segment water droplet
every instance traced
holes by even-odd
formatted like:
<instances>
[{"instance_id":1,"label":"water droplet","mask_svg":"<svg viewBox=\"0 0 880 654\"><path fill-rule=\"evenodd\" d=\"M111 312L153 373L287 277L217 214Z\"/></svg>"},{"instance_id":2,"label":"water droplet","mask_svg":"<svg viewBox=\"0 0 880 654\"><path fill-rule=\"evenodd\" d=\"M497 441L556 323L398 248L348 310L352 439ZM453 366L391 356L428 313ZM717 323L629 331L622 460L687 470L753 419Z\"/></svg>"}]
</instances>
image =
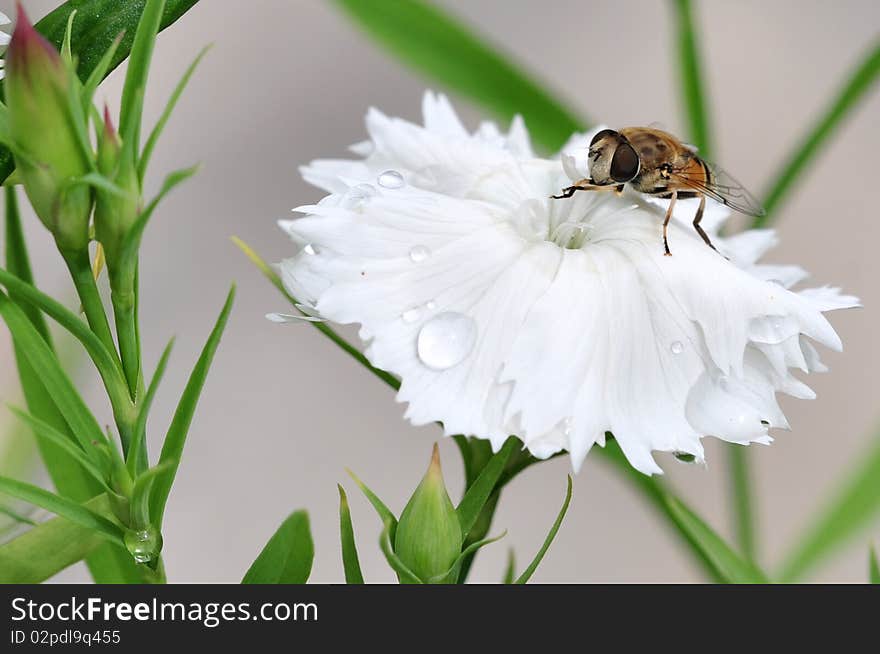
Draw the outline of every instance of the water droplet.
<instances>
[{"instance_id":1,"label":"water droplet","mask_svg":"<svg viewBox=\"0 0 880 654\"><path fill-rule=\"evenodd\" d=\"M409 255L411 260L415 263L419 263L425 261L431 254L430 249L423 245L415 245L410 251Z\"/></svg>"},{"instance_id":2,"label":"water droplet","mask_svg":"<svg viewBox=\"0 0 880 654\"><path fill-rule=\"evenodd\" d=\"M678 451L673 452L673 456L680 462L690 464L696 462L696 456L690 453Z\"/></svg>"},{"instance_id":3,"label":"water droplet","mask_svg":"<svg viewBox=\"0 0 880 654\"><path fill-rule=\"evenodd\" d=\"M127 530L124 535L124 544L136 562L142 564L149 563L157 558L162 548L162 538L160 533L152 529L146 530Z\"/></svg>"},{"instance_id":4,"label":"water droplet","mask_svg":"<svg viewBox=\"0 0 880 654\"><path fill-rule=\"evenodd\" d=\"M426 306L427 309L432 311L436 309L437 305L435 301L432 300L427 302L425 306Z\"/></svg>"},{"instance_id":5,"label":"water droplet","mask_svg":"<svg viewBox=\"0 0 880 654\"><path fill-rule=\"evenodd\" d=\"M378 176L377 183L384 188L393 189L399 189L405 185L405 181L402 174L395 170L386 170Z\"/></svg>"},{"instance_id":6,"label":"water droplet","mask_svg":"<svg viewBox=\"0 0 880 654\"><path fill-rule=\"evenodd\" d=\"M303 252L308 255L313 256L317 254L317 250L313 244L309 243L304 246L303 251Z\"/></svg>"},{"instance_id":7,"label":"water droplet","mask_svg":"<svg viewBox=\"0 0 880 654\"><path fill-rule=\"evenodd\" d=\"M264 317L270 321L279 324L286 324L308 322L324 322L324 319L319 316L309 315L299 315L279 313L269 313Z\"/></svg>"},{"instance_id":8,"label":"water droplet","mask_svg":"<svg viewBox=\"0 0 880 654\"><path fill-rule=\"evenodd\" d=\"M677 355L682 353L684 348L682 343L679 341L675 341L670 345L670 349L673 354Z\"/></svg>"},{"instance_id":9,"label":"water droplet","mask_svg":"<svg viewBox=\"0 0 880 654\"><path fill-rule=\"evenodd\" d=\"M401 316L404 322L409 323L415 322L420 318L422 313L421 309L416 307L408 310L404 312Z\"/></svg>"},{"instance_id":10,"label":"water droplet","mask_svg":"<svg viewBox=\"0 0 880 654\"><path fill-rule=\"evenodd\" d=\"M341 203L342 207L351 210L361 210L370 198L374 197L378 192L371 184L358 184L348 190Z\"/></svg>"},{"instance_id":11,"label":"water droplet","mask_svg":"<svg viewBox=\"0 0 880 654\"><path fill-rule=\"evenodd\" d=\"M462 362L470 353L474 346L477 336L477 325L474 319L457 312L444 312L433 317L422 326L417 339L417 350L419 358L427 367L437 370L444 370L452 367Z\"/></svg>"}]
</instances>

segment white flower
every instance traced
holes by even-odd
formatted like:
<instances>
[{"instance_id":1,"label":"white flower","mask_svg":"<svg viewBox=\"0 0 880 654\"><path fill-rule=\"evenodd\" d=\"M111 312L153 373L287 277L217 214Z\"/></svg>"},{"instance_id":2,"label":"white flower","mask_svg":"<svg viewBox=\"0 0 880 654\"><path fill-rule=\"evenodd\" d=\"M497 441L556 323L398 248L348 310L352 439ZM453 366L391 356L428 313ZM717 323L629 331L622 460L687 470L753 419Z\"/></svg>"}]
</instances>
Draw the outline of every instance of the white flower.
<instances>
[{"instance_id":1,"label":"white flower","mask_svg":"<svg viewBox=\"0 0 880 654\"><path fill-rule=\"evenodd\" d=\"M0 30L0 48L5 48L9 43L12 37L4 31ZM11 21L7 15L0 11L0 26L10 25ZM4 67L5 63L4 59L0 59L0 79L5 78L5 72Z\"/></svg>"},{"instance_id":2,"label":"white flower","mask_svg":"<svg viewBox=\"0 0 880 654\"><path fill-rule=\"evenodd\" d=\"M352 147L362 160L319 160L302 169L303 178L330 193L316 205L295 209L308 215L281 224L300 249L280 266L287 289L330 321L360 324L369 362L400 377L399 401L408 403L406 417L415 425L441 421L446 434L464 434L489 439L496 450L513 433L539 458L567 449L577 470L594 442L604 446L606 432L612 432L632 465L645 473L661 473L651 454L655 449L704 457L700 439L707 434L735 443L770 443L768 428L789 428L774 396L777 390L804 399L815 394L790 372L823 370L811 340L839 351L842 343L821 312L857 305L858 300L830 288L787 290L807 275L801 268L755 263L777 240L772 230L754 230L726 239L716 233L729 211L720 204L709 204L703 223L729 261L706 246L690 226L697 201L679 201L669 232L672 257L663 257L661 227L665 203L636 194L580 193L565 201L548 198L584 175L581 160L590 135L573 137L561 161L536 158L523 122L517 118L506 135L490 122L468 134L445 97L426 93L423 104L425 127L370 110L365 121L370 140Z\"/></svg>"}]
</instances>

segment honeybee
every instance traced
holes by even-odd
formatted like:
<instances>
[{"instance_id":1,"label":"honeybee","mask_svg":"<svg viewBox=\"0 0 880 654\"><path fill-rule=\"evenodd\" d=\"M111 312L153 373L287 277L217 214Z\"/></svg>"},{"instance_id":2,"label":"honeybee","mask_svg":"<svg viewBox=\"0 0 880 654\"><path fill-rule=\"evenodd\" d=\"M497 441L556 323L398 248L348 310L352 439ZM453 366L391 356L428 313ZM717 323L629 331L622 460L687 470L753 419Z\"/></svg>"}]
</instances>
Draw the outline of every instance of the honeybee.
<instances>
[{"instance_id":1,"label":"honeybee","mask_svg":"<svg viewBox=\"0 0 880 654\"><path fill-rule=\"evenodd\" d=\"M765 216L765 210L743 186L719 168L704 161L692 146L688 146L667 132L648 127L630 127L619 130L606 129L597 133L590 143L588 156L590 176L564 189L555 199L570 198L576 191L615 191L620 194L627 183L635 190L656 197L671 200L663 224L663 243L666 257L671 255L667 237L667 228L677 199L699 197L700 201L693 223L695 229L705 243L715 251L714 245L700 224L708 196L744 214L755 216Z\"/></svg>"}]
</instances>

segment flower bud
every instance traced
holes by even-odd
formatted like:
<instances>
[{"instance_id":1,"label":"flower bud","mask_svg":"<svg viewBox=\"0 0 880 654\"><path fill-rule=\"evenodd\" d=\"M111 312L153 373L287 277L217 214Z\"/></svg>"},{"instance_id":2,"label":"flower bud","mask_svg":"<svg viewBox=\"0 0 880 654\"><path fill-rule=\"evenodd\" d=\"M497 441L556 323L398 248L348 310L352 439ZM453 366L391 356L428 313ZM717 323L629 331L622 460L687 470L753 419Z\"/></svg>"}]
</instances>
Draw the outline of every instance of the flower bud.
<instances>
[{"instance_id":1,"label":"flower bud","mask_svg":"<svg viewBox=\"0 0 880 654\"><path fill-rule=\"evenodd\" d=\"M122 247L126 236L137 218L140 207L140 185L133 151L122 147L119 135L113 125L107 108L105 107L103 128L98 136L97 163L99 172L117 187L120 193L101 188L96 189L95 224L96 238L103 245L112 285L119 281L120 269L124 263L120 261Z\"/></svg>"},{"instance_id":2,"label":"flower bud","mask_svg":"<svg viewBox=\"0 0 880 654\"><path fill-rule=\"evenodd\" d=\"M38 33L30 23L20 5L17 23L6 56L5 95L8 109L9 131L14 147L18 172L27 194L38 216L55 237L60 249L71 251L84 250L88 244L88 226L93 194L88 186L71 182L89 172L89 162L78 135L85 133L86 126L78 123L71 110L69 99L77 80L75 72L66 67L56 49Z\"/></svg>"},{"instance_id":3,"label":"flower bud","mask_svg":"<svg viewBox=\"0 0 880 654\"><path fill-rule=\"evenodd\" d=\"M441 470L438 449L435 443L432 459L427 472L403 511L396 530L394 546L395 553L402 562L424 582L438 578L450 570L461 553L462 537L460 522L446 490Z\"/></svg>"}]
</instances>

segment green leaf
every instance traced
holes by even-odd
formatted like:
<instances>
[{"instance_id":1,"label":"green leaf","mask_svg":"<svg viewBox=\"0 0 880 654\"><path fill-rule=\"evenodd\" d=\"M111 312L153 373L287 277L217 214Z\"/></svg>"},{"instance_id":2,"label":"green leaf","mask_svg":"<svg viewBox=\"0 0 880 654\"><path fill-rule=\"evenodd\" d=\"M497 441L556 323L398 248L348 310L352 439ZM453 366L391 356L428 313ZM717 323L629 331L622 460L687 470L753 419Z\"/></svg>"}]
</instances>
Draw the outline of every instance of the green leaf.
<instances>
[{"instance_id":1,"label":"green leaf","mask_svg":"<svg viewBox=\"0 0 880 654\"><path fill-rule=\"evenodd\" d=\"M400 582L404 584L419 584L423 583L399 558L394 551L392 545L393 531L395 527L394 521L390 520L385 520L383 529L380 536L380 547L389 564L398 575Z\"/></svg>"},{"instance_id":2,"label":"green leaf","mask_svg":"<svg viewBox=\"0 0 880 654\"><path fill-rule=\"evenodd\" d=\"M119 131L124 144L130 145L136 153L140 148L140 129L142 118L144 97L151 59L166 0L147 0L136 31L130 55L122 94Z\"/></svg>"},{"instance_id":3,"label":"green leaf","mask_svg":"<svg viewBox=\"0 0 880 654\"><path fill-rule=\"evenodd\" d=\"M296 511L287 518L267 543L242 580L242 584L306 584L311 571L314 554L314 548L310 532L308 514L304 511Z\"/></svg>"},{"instance_id":4,"label":"green leaf","mask_svg":"<svg viewBox=\"0 0 880 654\"><path fill-rule=\"evenodd\" d=\"M194 413L211 364L227 322L235 296L234 285L230 290L224 305L213 329L191 374L180 400L166 435L160 455L160 463L172 462L168 472L154 483L151 501L151 523L161 527L165 507L181 456Z\"/></svg>"},{"instance_id":5,"label":"green leaf","mask_svg":"<svg viewBox=\"0 0 880 654\"><path fill-rule=\"evenodd\" d=\"M32 526L36 526L37 524L34 520L4 505L0 505L0 513L10 519L14 523L24 524ZM4 525L4 530L7 528Z\"/></svg>"},{"instance_id":6,"label":"green leaf","mask_svg":"<svg viewBox=\"0 0 880 654\"><path fill-rule=\"evenodd\" d=\"M154 148L181 95L198 65L211 46L205 46L190 65L173 91L162 114L148 138L144 147L138 163L138 177L142 184Z\"/></svg>"},{"instance_id":7,"label":"green leaf","mask_svg":"<svg viewBox=\"0 0 880 654\"><path fill-rule=\"evenodd\" d=\"M535 557L523 573L516 579L515 584L524 584L528 582L542 560L553 541L561 525L569 506L572 493L572 479L569 474L567 477L567 489L565 498L562 507L545 540Z\"/></svg>"},{"instance_id":8,"label":"green leaf","mask_svg":"<svg viewBox=\"0 0 880 654\"><path fill-rule=\"evenodd\" d=\"M36 24L36 29L57 47L61 46L70 14L73 10L77 12L72 31L71 50L78 63L78 74L82 80L87 80L115 39L123 32L123 37L111 61L107 74L126 58L130 53L136 29L144 10L145 0L67 0ZM166 29L196 4L199 0L167 0L159 29ZM0 150L0 182L6 179L14 170L14 161L8 150L4 148Z\"/></svg>"},{"instance_id":9,"label":"green leaf","mask_svg":"<svg viewBox=\"0 0 880 654\"><path fill-rule=\"evenodd\" d=\"M427 583L434 584L441 583L445 584L460 583L464 583L460 578L460 571L462 566L465 561L472 560L477 551L485 546L503 539L507 535L507 531L503 531L499 536L481 539L473 542L462 551L454 563L447 572L428 579Z\"/></svg>"},{"instance_id":10,"label":"green leaf","mask_svg":"<svg viewBox=\"0 0 880 654\"><path fill-rule=\"evenodd\" d=\"M146 227L160 201L175 187L195 174L198 169L198 165L178 170L171 173L166 177L156 197L148 204L140 214L125 237L119 256L119 260L123 261L136 259L141 240Z\"/></svg>"},{"instance_id":11,"label":"green leaf","mask_svg":"<svg viewBox=\"0 0 880 654\"><path fill-rule=\"evenodd\" d=\"M151 406L159 385L163 377L174 342L173 337L167 345L161 356L155 372L148 387L140 406L139 412L132 435L132 443L126 463L130 474L135 477L140 470L141 462L146 463L145 451L146 425Z\"/></svg>"},{"instance_id":12,"label":"green leaf","mask_svg":"<svg viewBox=\"0 0 880 654\"><path fill-rule=\"evenodd\" d=\"M681 502L667 493L663 499L677 525L688 533L693 542L701 549L708 561L712 564L721 580L727 583L769 583L766 575L753 564L741 557L703 521L692 511Z\"/></svg>"},{"instance_id":13,"label":"green leaf","mask_svg":"<svg viewBox=\"0 0 880 654\"><path fill-rule=\"evenodd\" d=\"M18 304L24 303L45 313L77 339L83 346L94 363L99 373L115 407L121 409L128 404L128 395L121 369L116 358L82 320L63 305L6 270L0 269L0 284L6 287L11 297L16 299Z\"/></svg>"},{"instance_id":14,"label":"green leaf","mask_svg":"<svg viewBox=\"0 0 880 654\"><path fill-rule=\"evenodd\" d=\"M711 133L705 96L700 53L697 34L694 24L692 5L690 0L676 0L673 2L678 38L678 55L680 70L679 76L684 104L689 124L688 136L692 143L699 148L701 156L711 156Z\"/></svg>"},{"instance_id":15,"label":"green leaf","mask_svg":"<svg viewBox=\"0 0 880 654\"><path fill-rule=\"evenodd\" d=\"M120 33L111 43L87 78L83 86L81 97L82 109L84 113L89 114L93 109L93 98L98 86L108 73L116 52L125 34Z\"/></svg>"},{"instance_id":16,"label":"green leaf","mask_svg":"<svg viewBox=\"0 0 880 654\"><path fill-rule=\"evenodd\" d=\"M745 446L731 444L727 449L728 464L731 486L731 497L733 504L734 527L739 549L743 556L752 561L756 560L756 548L755 519L753 507L752 486L749 464L749 452Z\"/></svg>"},{"instance_id":17,"label":"green leaf","mask_svg":"<svg viewBox=\"0 0 880 654\"><path fill-rule=\"evenodd\" d=\"M778 577L784 582L793 582L801 579L821 561L870 524L880 511L880 434L875 433L871 449L862 456L855 458L856 464L844 477L837 490L821 512L811 520L809 525L785 559Z\"/></svg>"},{"instance_id":18,"label":"green leaf","mask_svg":"<svg viewBox=\"0 0 880 654\"><path fill-rule=\"evenodd\" d=\"M880 565L877 558L876 552L872 547L869 552L869 580L871 584L880 584Z\"/></svg>"},{"instance_id":19,"label":"green leaf","mask_svg":"<svg viewBox=\"0 0 880 654\"><path fill-rule=\"evenodd\" d=\"M366 486L351 470L347 469L348 474L350 475L368 500L374 507L383 523L391 525L389 535L392 540L396 536L397 519L387 506L383 503L381 499Z\"/></svg>"},{"instance_id":20,"label":"green leaf","mask_svg":"<svg viewBox=\"0 0 880 654\"><path fill-rule=\"evenodd\" d=\"M92 441L104 439L98 423L59 364L57 358L25 315L4 293L0 292L0 313L5 321L16 343L40 378L46 390L50 395L79 443L83 451L89 454ZM96 460L94 454L91 459Z\"/></svg>"},{"instance_id":21,"label":"green leaf","mask_svg":"<svg viewBox=\"0 0 880 654\"><path fill-rule=\"evenodd\" d=\"M133 529L147 529L150 525L150 511L149 507L152 487L157 478L173 469L177 465L177 461L167 460L149 469L138 476L135 481L131 496L131 517Z\"/></svg>"},{"instance_id":22,"label":"green leaf","mask_svg":"<svg viewBox=\"0 0 880 654\"><path fill-rule=\"evenodd\" d=\"M401 384L394 376L387 372L373 367L360 351L349 343L329 326L321 322L310 322L310 324L377 377L395 390L399 390ZM233 242L257 267L260 271L279 291L298 312L298 300L287 291L278 275L257 253L238 237L231 237Z\"/></svg>"},{"instance_id":23,"label":"green leaf","mask_svg":"<svg viewBox=\"0 0 880 654\"><path fill-rule=\"evenodd\" d=\"M787 196L796 182L821 151L822 147L839 126L843 123L854 108L872 87L880 71L880 39L871 44L870 50L851 74L819 119L805 135L799 144L783 163L764 197L763 204L766 211L766 216L755 218L752 224L753 228L764 227L772 218L772 214Z\"/></svg>"},{"instance_id":24,"label":"green leaf","mask_svg":"<svg viewBox=\"0 0 880 654\"><path fill-rule=\"evenodd\" d=\"M0 546L0 584L34 584L43 582L64 569L90 555L94 555L107 542L105 537L92 529L81 526L64 518L57 517L40 524L10 541ZM84 507L102 516L113 516L106 496L101 495L86 503Z\"/></svg>"},{"instance_id":25,"label":"green leaf","mask_svg":"<svg viewBox=\"0 0 880 654\"><path fill-rule=\"evenodd\" d=\"M60 432L47 423L11 405L8 409L21 420L30 426L38 438L45 439L62 450L75 460L100 484L107 490L111 490L107 484L107 480L109 469L109 461L105 462L102 470L69 436Z\"/></svg>"},{"instance_id":26,"label":"green leaf","mask_svg":"<svg viewBox=\"0 0 880 654\"><path fill-rule=\"evenodd\" d=\"M60 496L28 483L0 476L0 493L4 493L40 507L88 529L98 532L115 544L123 545L122 529L115 523L86 506Z\"/></svg>"},{"instance_id":27,"label":"green leaf","mask_svg":"<svg viewBox=\"0 0 880 654\"><path fill-rule=\"evenodd\" d=\"M374 2L367 0L335 0L335 4L342 9L374 38L399 59L424 74L480 103L504 119L509 119L518 114L523 116L533 138L549 150L558 150L574 132L584 129L584 122L557 100L532 77L486 43L485 38L475 34L465 25L439 8L422 0L399 0L395 2Z\"/></svg>"},{"instance_id":28,"label":"green leaf","mask_svg":"<svg viewBox=\"0 0 880 654\"><path fill-rule=\"evenodd\" d=\"M493 455L490 442L484 439L471 438L461 435L454 435L452 438L458 447L461 454L464 467L465 477L465 489L470 488L492 456Z\"/></svg>"},{"instance_id":29,"label":"green leaf","mask_svg":"<svg viewBox=\"0 0 880 654\"><path fill-rule=\"evenodd\" d=\"M473 484L469 487L456 510L461 524L462 538L467 537L501 477L508 459L521 444L515 437L510 437L496 454L487 463Z\"/></svg>"},{"instance_id":30,"label":"green leaf","mask_svg":"<svg viewBox=\"0 0 880 654\"><path fill-rule=\"evenodd\" d=\"M340 497L340 528L342 557L346 584L363 584L364 581L360 566L356 545L348 500L342 485L337 485Z\"/></svg>"},{"instance_id":31,"label":"green leaf","mask_svg":"<svg viewBox=\"0 0 880 654\"><path fill-rule=\"evenodd\" d=\"M513 584L516 577L515 570L516 566L515 553L512 547L508 551L508 557L503 580L503 584Z\"/></svg>"}]
</instances>

